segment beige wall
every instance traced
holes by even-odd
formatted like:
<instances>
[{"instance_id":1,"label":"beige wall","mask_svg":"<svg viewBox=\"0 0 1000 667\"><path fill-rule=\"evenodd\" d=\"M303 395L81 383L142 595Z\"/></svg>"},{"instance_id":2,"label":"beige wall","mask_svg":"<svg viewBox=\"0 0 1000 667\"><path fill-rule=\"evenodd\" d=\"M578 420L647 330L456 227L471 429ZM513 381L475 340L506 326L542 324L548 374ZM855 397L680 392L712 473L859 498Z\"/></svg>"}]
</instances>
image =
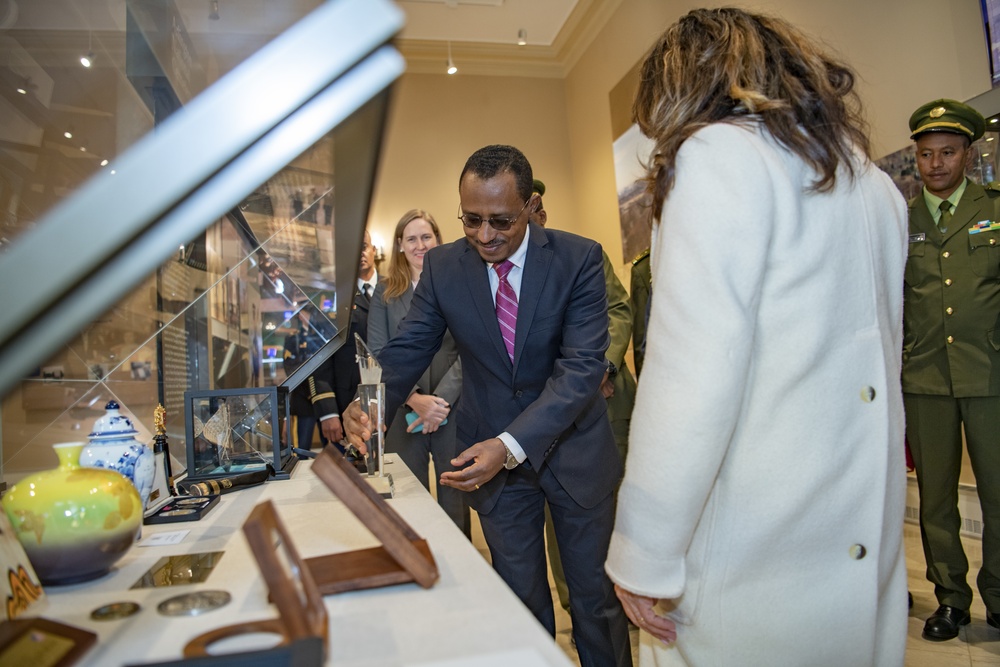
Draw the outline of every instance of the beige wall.
<instances>
[{"instance_id":1,"label":"beige wall","mask_svg":"<svg viewBox=\"0 0 1000 667\"><path fill-rule=\"evenodd\" d=\"M370 228L389 243L397 221L410 208L423 208L435 216L446 241L462 237L462 224L457 220L459 176L469 154L488 144L509 144L519 147L530 161L537 177L545 182L549 192L544 198L553 228L571 228L576 204L572 195L569 141L565 123L566 113L564 83L559 79L419 74L406 74L395 89L369 223Z\"/></svg>"},{"instance_id":2,"label":"beige wall","mask_svg":"<svg viewBox=\"0 0 1000 667\"><path fill-rule=\"evenodd\" d=\"M783 17L823 40L860 72L859 88L871 123L876 156L899 149L909 141L906 123L912 109L937 96L967 99L986 91L990 85L985 40L977 0L964 0L944 3L930 0L841 0L833 3L810 0L772 0L758 3L675 0L623 0L564 81L552 79L407 74L398 86L372 211L372 226L388 238L398 217L410 207L426 207L442 222L446 238L458 238L462 227L454 218L457 205L457 177L468 154L485 143L511 143L522 148L552 193L545 198L551 224L601 241L616 264L622 257L613 164L609 92L637 61L664 27L694 6L743 5Z\"/></svg>"}]
</instances>

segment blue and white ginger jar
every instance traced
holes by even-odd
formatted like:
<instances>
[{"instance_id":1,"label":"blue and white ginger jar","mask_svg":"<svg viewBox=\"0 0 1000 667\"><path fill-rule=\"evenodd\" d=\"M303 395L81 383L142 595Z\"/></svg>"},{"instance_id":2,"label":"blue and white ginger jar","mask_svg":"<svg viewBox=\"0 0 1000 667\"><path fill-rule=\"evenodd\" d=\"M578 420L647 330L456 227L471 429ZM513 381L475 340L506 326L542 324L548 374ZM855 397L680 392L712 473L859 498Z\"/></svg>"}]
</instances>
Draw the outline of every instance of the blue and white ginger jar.
<instances>
[{"instance_id":1,"label":"blue and white ginger jar","mask_svg":"<svg viewBox=\"0 0 1000 667\"><path fill-rule=\"evenodd\" d=\"M119 406L114 400L107 402L105 415L96 420L92 432L88 435L89 443L83 449L80 455L80 466L113 469L129 479L138 490L144 510L153 487L155 472L155 455L153 450L134 438L138 432L134 427L132 421L119 412Z\"/></svg>"}]
</instances>

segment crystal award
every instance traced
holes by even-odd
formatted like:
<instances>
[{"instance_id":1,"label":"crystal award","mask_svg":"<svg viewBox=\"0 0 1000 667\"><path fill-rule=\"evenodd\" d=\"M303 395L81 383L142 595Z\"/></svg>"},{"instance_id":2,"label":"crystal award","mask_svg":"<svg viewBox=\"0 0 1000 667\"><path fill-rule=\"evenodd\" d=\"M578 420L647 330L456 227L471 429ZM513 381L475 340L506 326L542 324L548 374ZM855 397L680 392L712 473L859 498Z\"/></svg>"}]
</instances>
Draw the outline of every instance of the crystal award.
<instances>
[{"instance_id":1,"label":"crystal award","mask_svg":"<svg viewBox=\"0 0 1000 667\"><path fill-rule=\"evenodd\" d=\"M365 458L367 470L367 480L381 496L392 498L394 490L392 477L384 472L384 426L385 422L384 403L385 385L381 381L382 369L375 357L359 335L355 333L356 357L359 366L361 382L357 388L361 407L369 419L370 436L366 444L367 452Z\"/></svg>"}]
</instances>

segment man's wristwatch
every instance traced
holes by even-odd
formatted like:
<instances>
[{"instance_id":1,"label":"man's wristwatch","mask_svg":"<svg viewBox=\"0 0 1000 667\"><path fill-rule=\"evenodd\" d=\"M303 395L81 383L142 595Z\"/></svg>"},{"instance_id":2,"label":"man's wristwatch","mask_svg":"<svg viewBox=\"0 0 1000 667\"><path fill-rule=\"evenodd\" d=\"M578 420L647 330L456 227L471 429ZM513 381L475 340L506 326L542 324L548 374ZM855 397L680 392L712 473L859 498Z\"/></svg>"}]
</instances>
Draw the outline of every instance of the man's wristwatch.
<instances>
[{"instance_id":1,"label":"man's wristwatch","mask_svg":"<svg viewBox=\"0 0 1000 667\"><path fill-rule=\"evenodd\" d=\"M511 470L520 465L516 458L507 446L504 443L504 447L506 454L506 459L504 463L504 469Z\"/></svg>"}]
</instances>

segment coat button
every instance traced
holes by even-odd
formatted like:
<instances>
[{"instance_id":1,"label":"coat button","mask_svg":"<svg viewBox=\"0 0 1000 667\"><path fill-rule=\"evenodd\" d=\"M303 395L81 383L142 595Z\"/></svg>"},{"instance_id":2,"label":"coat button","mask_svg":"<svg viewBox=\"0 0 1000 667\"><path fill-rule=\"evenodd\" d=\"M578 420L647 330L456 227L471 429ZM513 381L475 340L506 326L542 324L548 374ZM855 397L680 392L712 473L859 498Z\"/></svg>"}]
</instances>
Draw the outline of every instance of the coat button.
<instances>
[{"instance_id":1,"label":"coat button","mask_svg":"<svg viewBox=\"0 0 1000 667\"><path fill-rule=\"evenodd\" d=\"M952 284L952 279L949 278L944 281L944 284L947 286L951 286Z\"/></svg>"},{"instance_id":2,"label":"coat button","mask_svg":"<svg viewBox=\"0 0 1000 667\"><path fill-rule=\"evenodd\" d=\"M949 316L953 314L953 308L949 307L945 309L945 311L948 316L949 314Z\"/></svg>"},{"instance_id":3,"label":"coat button","mask_svg":"<svg viewBox=\"0 0 1000 667\"><path fill-rule=\"evenodd\" d=\"M950 257L950 253L949 251L945 251L942 253L942 257L946 258Z\"/></svg>"},{"instance_id":4,"label":"coat button","mask_svg":"<svg viewBox=\"0 0 1000 667\"><path fill-rule=\"evenodd\" d=\"M955 340L953 336L949 335L946 339L946 340L948 344L952 344L954 341Z\"/></svg>"},{"instance_id":5,"label":"coat button","mask_svg":"<svg viewBox=\"0 0 1000 667\"><path fill-rule=\"evenodd\" d=\"M850 547L849 551L851 558L856 560L860 560L865 557L867 552L865 547L860 544L855 544Z\"/></svg>"},{"instance_id":6,"label":"coat button","mask_svg":"<svg viewBox=\"0 0 1000 667\"><path fill-rule=\"evenodd\" d=\"M876 395L875 388L868 386L862 388L861 393L861 397L864 402L869 403L873 401Z\"/></svg>"},{"instance_id":7,"label":"coat button","mask_svg":"<svg viewBox=\"0 0 1000 667\"><path fill-rule=\"evenodd\" d=\"M519 390L515 392L515 397L519 398L522 396L523 392L524 391Z\"/></svg>"}]
</instances>

